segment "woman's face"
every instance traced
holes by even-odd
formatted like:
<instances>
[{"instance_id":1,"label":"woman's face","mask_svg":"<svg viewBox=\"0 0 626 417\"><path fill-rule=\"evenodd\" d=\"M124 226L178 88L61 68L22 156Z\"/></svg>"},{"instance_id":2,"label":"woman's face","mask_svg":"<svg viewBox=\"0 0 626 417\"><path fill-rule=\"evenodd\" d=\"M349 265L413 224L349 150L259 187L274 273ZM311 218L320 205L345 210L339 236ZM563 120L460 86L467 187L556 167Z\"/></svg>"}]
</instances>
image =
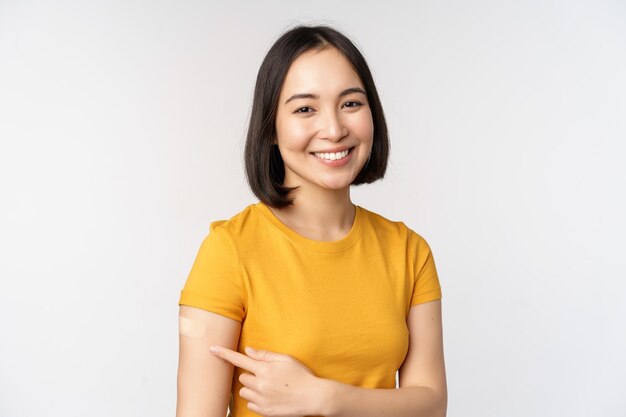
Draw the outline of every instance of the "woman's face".
<instances>
[{"instance_id":1,"label":"woman's face","mask_svg":"<svg viewBox=\"0 0 626 417\"><path fill-rule=\"evenodd\" d=\"M348 61L337 49L330 47L322 50L311 50L302 54L294 61L289 69L280 94L276 118L277 143L285 165L285 186L318 187L337 190L349 187L368 159L373 143L373 120L364 85ZM331 153L350 148L349 155L325 155L335 160L326 161L313 153Z\"/></svg>"}]
</instances>

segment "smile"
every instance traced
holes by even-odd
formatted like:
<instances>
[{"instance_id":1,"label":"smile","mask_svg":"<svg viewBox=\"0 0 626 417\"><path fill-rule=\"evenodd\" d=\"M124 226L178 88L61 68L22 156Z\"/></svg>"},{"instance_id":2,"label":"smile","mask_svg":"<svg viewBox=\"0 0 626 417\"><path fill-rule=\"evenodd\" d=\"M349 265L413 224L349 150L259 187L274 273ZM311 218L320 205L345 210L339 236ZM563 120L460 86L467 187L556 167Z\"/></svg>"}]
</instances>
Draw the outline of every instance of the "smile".
<instances>
[{"instance_id":1,"label":"smile","mask_svg":"<svg viewBox=\"0 0 626 417\"><path fill-rule=\"evenodd\" d=\"M354 146L345 151L336 153L311 153L312 156L318 161L329 167L340 167L346 165L351 159L353 152Z\"/></svg>"},{"instance_id":2,"label":"smile","mask_svg":"<svg viewBox=\"0 0 626 417\"><path fill-rule=\"evenodd\" d=\"M314 155L318 158L325 160L332 161L344 159L355 148L353 147L342 152L332 153L314 153Z\"/></svg>"}]
</instances>

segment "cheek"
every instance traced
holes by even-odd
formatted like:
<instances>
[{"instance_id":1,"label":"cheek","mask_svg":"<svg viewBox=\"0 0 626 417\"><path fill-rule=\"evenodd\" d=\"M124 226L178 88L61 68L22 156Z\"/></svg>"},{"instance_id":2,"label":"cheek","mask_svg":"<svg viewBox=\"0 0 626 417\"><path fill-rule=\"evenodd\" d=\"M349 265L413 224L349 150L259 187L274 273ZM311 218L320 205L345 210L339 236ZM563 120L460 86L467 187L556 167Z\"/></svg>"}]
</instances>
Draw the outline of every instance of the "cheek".
<instances>
[{"instance_id":1,"label":"cheek","mask_svg":"<svg viewBox=\"0 0 626 417\"><path fill-rule=\"evenodd\" d=\"M352 130L363 140L371 139L373 136L374 127L373 123L373 119L370 112L363 112L358 118L354 119Z\"/></svg>"},{"instance_id":2,"label":"cheek","mask_svg":"<svg viewBox=\"0 0 626 417\"><path fill-rule=\"evenodd\" d=\"M277 131L278 139L288 148L301 146L307 143L307 139L309 136L309 128L306 123L301 123L303 122L295 120L293 121L283 121L277 124Z\"/></svg>"}]
</instances>

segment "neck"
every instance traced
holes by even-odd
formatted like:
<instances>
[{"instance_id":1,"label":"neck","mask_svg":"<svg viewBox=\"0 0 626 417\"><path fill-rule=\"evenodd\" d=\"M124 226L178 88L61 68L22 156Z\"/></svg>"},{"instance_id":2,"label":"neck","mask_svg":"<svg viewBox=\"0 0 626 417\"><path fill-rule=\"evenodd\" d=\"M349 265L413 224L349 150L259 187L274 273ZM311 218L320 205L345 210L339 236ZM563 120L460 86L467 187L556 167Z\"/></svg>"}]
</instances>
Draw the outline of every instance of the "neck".
<instances>
[{"instance_id":1,"label":"neck","mask_svg":"<svg viewBox=\"0 0 626 417\"><path fill-rule=\"evenodd\" d=\"M356 208L350 200L350 187L339 190L322 190L302 187L291 192L295 199L293 205L279 210L273 209L277 215L299 228L321 236L329 236L346 235L352 227L356 213Z\"/></svg>"}]
</instances>

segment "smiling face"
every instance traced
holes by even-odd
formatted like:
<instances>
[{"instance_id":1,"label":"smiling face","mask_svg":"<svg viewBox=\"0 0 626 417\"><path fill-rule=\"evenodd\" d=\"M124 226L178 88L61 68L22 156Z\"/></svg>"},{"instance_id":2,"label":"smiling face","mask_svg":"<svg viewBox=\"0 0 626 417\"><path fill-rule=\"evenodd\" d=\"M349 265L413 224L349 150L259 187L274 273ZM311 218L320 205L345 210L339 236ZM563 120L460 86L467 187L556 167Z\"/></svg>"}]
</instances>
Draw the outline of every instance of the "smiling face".
<instances>
[{"instance_id":1,"label":"smiling face","mask_svg":"<svg viewBox=\"0 0 626 417\"><path fill-rule=\"evenodd\" d=\"M317 187L325 189L339 190L348 188L366 163L373 144L373 120L363 83L345 56L332 46L321 50L312 50L305 52L294 61L288 71L280 94L276 117L276 140L285 165L285 186ZM339 155L326 155L330 160L322 159L313 153L339 151L350 149L349 154L344 157L345 152Z\"/></svg>"}]
</instances>

